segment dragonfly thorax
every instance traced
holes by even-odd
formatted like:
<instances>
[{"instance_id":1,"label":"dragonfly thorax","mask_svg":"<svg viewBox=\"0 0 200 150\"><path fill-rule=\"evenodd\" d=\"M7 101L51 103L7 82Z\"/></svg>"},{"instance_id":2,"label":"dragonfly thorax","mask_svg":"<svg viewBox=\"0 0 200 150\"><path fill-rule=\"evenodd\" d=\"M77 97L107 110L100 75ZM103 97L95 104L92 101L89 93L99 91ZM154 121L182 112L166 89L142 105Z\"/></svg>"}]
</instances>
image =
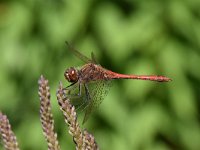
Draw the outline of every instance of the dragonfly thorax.
<instances>
[{"instance_id":1,"label":"dragonfly thorax","mask_svg":"<svg viewBox=\"0 0 200 150\"><path fill-rule=\"evenodd\" d=\"M65 78L68 82L73 82L71 83L76 82L78 81L78 73L77 69L73 68L75 67L71 67L67 69L66 70L64 74Z\"/></svg>"}]
</instances>

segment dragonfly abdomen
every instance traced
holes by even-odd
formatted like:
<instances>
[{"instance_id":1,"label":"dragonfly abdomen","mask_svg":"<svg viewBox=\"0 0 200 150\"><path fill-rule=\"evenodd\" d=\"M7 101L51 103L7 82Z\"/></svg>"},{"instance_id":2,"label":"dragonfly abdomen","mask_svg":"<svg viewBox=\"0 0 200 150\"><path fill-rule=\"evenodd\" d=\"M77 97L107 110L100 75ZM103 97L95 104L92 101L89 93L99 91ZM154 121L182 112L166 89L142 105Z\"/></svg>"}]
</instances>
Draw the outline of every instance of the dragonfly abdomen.
<instances>
[{"instance_id":1,"label":"dragonfly abdomen","mask_svg":"<svg viewBox=\"0 0 200 150\"><path fill-rule=\"evenodd\" d=\"M130 79L143 80L147 80L161 82L166 82L171 81L171 79L167 77L163 76L153 75L131 75L121 74L110 71L109 71L103 76L105 76L109 79Z\"/></svg>"}]
</instances>

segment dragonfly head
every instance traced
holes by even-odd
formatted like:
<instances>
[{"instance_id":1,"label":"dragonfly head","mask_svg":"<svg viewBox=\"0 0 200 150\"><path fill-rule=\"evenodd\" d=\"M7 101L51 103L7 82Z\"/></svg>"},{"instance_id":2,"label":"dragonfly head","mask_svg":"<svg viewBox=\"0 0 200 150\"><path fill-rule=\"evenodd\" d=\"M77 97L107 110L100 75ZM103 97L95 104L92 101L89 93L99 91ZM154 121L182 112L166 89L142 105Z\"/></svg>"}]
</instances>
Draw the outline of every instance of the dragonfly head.
<instances>
[{"instance_id":1,"label":"dragonfly head","mask_svg":"<svg viewBox=\"0 0 200 150\"><path fill-rule=\"evenodd\" d=\"M78 73L77 69L73 68L75 67L71 67L67 69L64 74L65 78L68 82L73 82L71 83L76 82L78 81Z\"/></svg>"}]
</instances>

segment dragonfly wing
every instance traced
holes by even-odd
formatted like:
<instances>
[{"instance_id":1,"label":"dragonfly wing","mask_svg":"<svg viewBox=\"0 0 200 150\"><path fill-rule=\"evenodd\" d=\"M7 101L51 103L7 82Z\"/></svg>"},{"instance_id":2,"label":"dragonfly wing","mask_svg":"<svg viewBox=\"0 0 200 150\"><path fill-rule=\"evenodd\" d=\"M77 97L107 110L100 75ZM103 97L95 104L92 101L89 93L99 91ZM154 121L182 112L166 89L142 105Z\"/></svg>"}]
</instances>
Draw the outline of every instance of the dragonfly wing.
<instances>
[{"instance_id":1,"label":"dragonfly wing","mask_svg":"<svg viewBox=\"0 0 200 150\"><path fill-rule=\"evenodd\" d=\"M98 80L93 83L89 83L88 86L89 95L88 96L88 105L86 106L85 115L83 120L83 124L87 121L92 111L98 108L101 103L107 94L109 90L111 85L111 81L109 80L110 81L104 80ZM93 84L94 84L94 86L90 86ZM87 94L86 95L87 97Z\"/></svg>"},{"instance_id":2,"label":"dragonfly wing","mask_svg":"<svg viewBox=\"0 0 200 150\"><path fill-rule=\"evenodd\" d=\"M73 54L84 62L87 63L96 63L96 60L94 59L94 55L92 52L91 56L92 54L92 59L89 58L84 55L78 51L70 44L66 41L66 43L69 49Z\"/></svg>"},{"instance_id":3,"label":"dragonfly wing","mask_svg":"<svg viewBox=\"0 0 200 150\"><path fill-rule=\"evenodd\" d=\"M92 62L96 64L99 64L93 52L91 54Z\"/></svg>"},{"instance_id":4,"label":"dragonfly wing","mask_svg":"<svg viewBox=\"0 0 200 150\"><path fill-rule=\"evenodd\" d=\"M85 94L86 96L85 92L86 92L84 88L84 84L82 83L77 82L77 83L74 84L66 89L67 91L66 93L68 98L70 99L71 104L75 106L76 110L84 110L84 109L88 104L88 99L87 101Z\"/></svg>"},{"instance_id":5,"label":"dragonfly wing","mask_svg":"<svg viewBox=\"0 0 200 150\"><path fill-rule=\"evenodd\" d=\"M83 120L83 124L87 121L89 117L92 112L93 111L97 109L107 94L109 90L111 85L111 81L109 80L96 80L98 81L93 81L86 83L80 83L78 82L69 87L66 88L67 92L66 91L66 95L70 100L71 104L75 106L76 110L81 111L85 111L84 119Z\"/></svg>"}]
</instances>

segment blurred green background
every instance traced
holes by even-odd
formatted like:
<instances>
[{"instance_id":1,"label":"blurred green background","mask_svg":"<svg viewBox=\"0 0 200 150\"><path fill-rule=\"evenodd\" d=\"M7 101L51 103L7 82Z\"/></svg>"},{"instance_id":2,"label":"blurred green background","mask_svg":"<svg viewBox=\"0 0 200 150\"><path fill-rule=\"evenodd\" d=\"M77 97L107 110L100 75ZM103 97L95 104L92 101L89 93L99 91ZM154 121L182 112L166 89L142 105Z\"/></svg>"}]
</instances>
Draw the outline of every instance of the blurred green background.
<instances>
[{"instance_id":1,"label":"blurred green background","mask_svg":"<svg viewBox=\"0 0 200 150\"><path fill-rule=\"evenodd\" d=\"M55 96L59 81L63 82L65 86L70 85L65 80L63 74L65 69L71 66L80 66L85 64L69 52L65 44L66 40L88 57L93 50L101 65L116 72L131 74L152 74L165 75L172 78L174 82L166 83L157 83L145 81L115 80L107 96L98 110L94 113L83 127L95 136L100 149L107 150L113 149L118 150L126 149L139 150L200 150L200 40L200 0L171 0L167 1L155 0L94 1L90 0L51 0L47 1L37 0L8 0L0 2L0 110L7 115L18 140L21 149L26 150L47 149L47 145L43 136L39 116L38 79L42 73L48 79L51 90L52 106L56 129L62 149L75 149L72 139L68 132L68 128L64 122L63 116L60 110Z\"/></svg>"}]
</instances>

